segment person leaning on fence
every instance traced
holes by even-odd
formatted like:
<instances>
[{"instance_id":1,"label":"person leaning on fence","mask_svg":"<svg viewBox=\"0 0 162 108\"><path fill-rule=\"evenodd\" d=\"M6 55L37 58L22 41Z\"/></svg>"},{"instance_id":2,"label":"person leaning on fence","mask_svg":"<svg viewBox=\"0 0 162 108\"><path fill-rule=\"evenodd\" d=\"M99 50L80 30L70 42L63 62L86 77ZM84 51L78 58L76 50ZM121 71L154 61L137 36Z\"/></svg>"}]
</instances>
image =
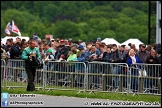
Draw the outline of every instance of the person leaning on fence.
<instances>
[{"instance_id":1,"label":"person leaning on fence","mask_svg":"<svg viewBox=\"0 0 162 108\"><path fill-rule=\"evenodd\" d=\"M150 65L149 67L148 65L147 75L150 77L158 77L159 75L158 65ZM158 64L158 57L156 55L156 51L152 49L150 52L151 55L146 59L146 63L151 64ZM152 88L157 87L157 83L158 83L156 79L152 78L150 79L149 77L148 81L147 86L148 84L148 88ZM151 93L154 91L150 90Z\"/></svg>"},{"instance_id":2,"label":"person leaning on fence","mask_svg":"<svg viewBox=\"0 0 162 108\"><path fill-rule=\"evenodd\" d=\"M118 51L117 46L118 45L114 44L112 46L113 51L112 52L112 58L110 62L113 63L120 63L121 61L121 54L119 50ZM118 75L122 73L120 67L118 65L114 64L113 65L113 72L111 73L116 74ZM114 81L114 85L116 89L119 87L119 77L117 76L115 76L113 77Z\"/></svg>"},{"instance_id":3,"label":"person leaning on fence","mask_svg":"<svg viewBox=\"0 0 162 108\"><path fill-rule=\"evenodd\" d=\"M78 58L77 59L78 62L84 62L86 65L88 62L88 58L89 52L86 50L85 50L84 46L80 45L78 46L78 50L80 50L80 53ZM84 79L83 75L79 74L81 75L77 74L75 76L75 87L80 86L82 86L83 82L84 84ZM83 64L81 63L80 63L76 64L76 66L77 72L82 73L86 72L85 71L85 68Z\"/></svg>"},{"instance_id":4,"label":"person leaning on fence","mask_svg":"<svg viewBox=\"0 0 162 108\"><path fill-rule=\"evenodd\" d=\"M125 46L124 54L122 56L121 63L126 63L127 59L129 56L129 50L131 49L130 46L126 45L128 46ZM124 75L123 78L123 87L127 87L127 79L128 81L127 77L128 73L128 69L126 65L125 67L122 68L123 74Z\"/></svg>"},{"instance_id":5,"label":"person leaning on fence","mask_svg":"<svg viewBox=\"0 0 162 108\"><path fill-rule=\"evenodd\" d=\"M34 81L36 72L36 68L37 68L33 63L33 61L34 63L33 58L37 58L41 59L41 57L40 52L38 48L36 48L36 44L37 45L35 40L31 39L29 41L29 46L27 47L23 50L21 59L24 60L25 60L25 68L28 78L28 82L27 89L25 90L30 91L34 91L35 89Z\"/></svg>"},{"instance_id":6,"label":"person leaning on fence","mask_svg":"<svg viewBox=\"0 0 162 108\"><path fill-rule=\"evenodd\" d=\"M130 71L131 77L131 82L130 86L131 84L131 89L133 89L133 92L137 92L138 90L138 78L135 76L138 76L138 69L142 68L138 65L135 64L139 63L143 63L142 62L138 56L136 54L135 56L135 51L132 49L131 48L129 52L129 56L126 61L126 62L131 69L131 73Z\"/></svg>"},{"instance_id":7,"label":"person leaning on fence","mask_svg":"<svg viewBox=\"0 0 162 108\"><path fill-rule=\"evenodd\" d=\"M97 61L98 58L100 54L100 51L98 50L97 49L94 43L91 47L91 49L89 53L89 62L93 62ZM100 71L99 67L100 68L98 65L98 63L91 63L93 64L89 65L90 72L94 73L95 74L99 74L99 69ZM92 83L94 83L90 85L90 89L92 86L93 85L95 85L95 87L98 87L100 83L100 80L98 75L95 75L91 77Z\"/></svg>"}]
</instances>

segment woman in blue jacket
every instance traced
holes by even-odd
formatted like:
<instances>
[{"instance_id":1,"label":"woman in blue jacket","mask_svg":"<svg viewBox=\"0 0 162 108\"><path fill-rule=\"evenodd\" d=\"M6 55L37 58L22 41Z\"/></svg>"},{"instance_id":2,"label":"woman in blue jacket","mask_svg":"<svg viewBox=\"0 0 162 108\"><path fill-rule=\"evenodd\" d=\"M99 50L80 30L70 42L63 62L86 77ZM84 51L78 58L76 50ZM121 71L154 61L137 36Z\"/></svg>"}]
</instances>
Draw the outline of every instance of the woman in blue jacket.
<instances>
[{"instance_id":1,"label":"woman in blue jacket","mask_svg":"<svg viewBox=\"0 0 162 108\"><path fill-rule=\"evenodd\" d=\"M140 67L142 66L136 64L142 63L142 62L138 56L136 55L134 50L132 48L129 52L129 57L128 57L126 62L131 69L130 71L132 72L130 72L131 76L131 85L130 83L131 89L134 91L132 92L137 92L138 90L138 78L133 76L138 76L138 69L142 68Z\"/></svg>"}]
</instances>

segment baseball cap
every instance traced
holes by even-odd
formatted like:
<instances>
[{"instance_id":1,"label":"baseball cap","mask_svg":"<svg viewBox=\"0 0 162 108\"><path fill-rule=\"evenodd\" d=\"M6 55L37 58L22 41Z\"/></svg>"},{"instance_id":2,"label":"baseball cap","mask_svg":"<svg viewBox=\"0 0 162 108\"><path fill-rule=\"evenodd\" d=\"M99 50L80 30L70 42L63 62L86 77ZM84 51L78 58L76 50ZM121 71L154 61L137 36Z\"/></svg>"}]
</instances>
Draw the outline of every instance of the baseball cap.
<instances>
[{"instance_id":1,"label":"baseball cap","mask_svg":"<svg viewBox=\"0 0 162 108\"><path fill-rule=\"evenodd\" d=\"M79 45L78 48L79 50L83 50L85 48L81 45Z\"/></svg>"},{"instance_id":2,"label":"baseball cap","mask_svg":"<svg viewBox=\"0 0 162 108\"><path fill-rule=\"evenodd\" d=\"M61 38L60 42L64 42L63 38L62 40Z\"/></svg>"},{"instance_id":3,"label":"baseball cap","mask_svg":"<svg viewBox=\"0 0 162 108\"><path fill-rule=\"evenodd\" d=\"M144 44L142 44L142 47L146 47L146 45Z\"/></svg>"},{"instance_id":4,"label":"baseball cap","mask_svg":"<svg viewBox=\"0 0 162 108\"><path fill-rule=\"evenodd\" d=\"M77 48L78 45L74 43L75 44L70 45L72 46L76 46Z\"/></svg>"},{"instance_id":5,"label":"baseball cap","mask_svg":"<svg viewBox=\"0 0 162 108\"><path fill-rule=\"evenodd\" d=\"M50 48L46 51L52 53L52 49L51 50Z\"/></svg>"},{"instance_id":6,"label":"baseball cap","mask_svg":"<svg viewBox=\"0 0 162 108\"><path fill-rule=\"evenodd\" d=\"M100 42L101 42L101 38L99 37L96 39Z\"/></svg>"},{"instance_id":7,"label":"baseball cap","mask_svg":"<svg viewBox=\"0 0 162 108\"><path fill-rule=\"evenodd\" d=\"M33 40L34 38L34 40L38 40L38 36L34 36Z\"/></svg>"}]
</instances>

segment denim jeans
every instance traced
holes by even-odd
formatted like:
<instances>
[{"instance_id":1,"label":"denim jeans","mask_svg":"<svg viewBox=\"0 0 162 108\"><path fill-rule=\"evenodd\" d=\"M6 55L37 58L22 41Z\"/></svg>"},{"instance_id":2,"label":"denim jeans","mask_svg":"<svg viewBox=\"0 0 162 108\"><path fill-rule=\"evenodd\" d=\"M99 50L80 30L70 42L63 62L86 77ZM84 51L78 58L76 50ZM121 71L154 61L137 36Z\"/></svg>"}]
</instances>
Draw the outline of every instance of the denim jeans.
<instances>
[{"instance_id":1,"label":"denim jeans","mask_svg":"<svg viewBox=\"0 0 162 108\"><path fill-rule=\"evenodd\" d=\"M133 89L133 93L134 92L138 91L138 78L137 78L133 76L138 76L138 69L133 69L132 67L131 72L131 86L130 84L132 91Z\"/></svg>"},{"instance_id":2,"label":"denim jeans","mask_svg":"<svg viewBox=\"0 0 162 108\"><path fill-rule=\"evenodd\" d=\"M111 74L114 74L118 75L120 72L120 68L117 66L113 66L113 73ZM112 78L114 79L114 83L115 85L113 86L118 87L119 87L119 76L115 76Z\"/></svg>"},{"instance_id":3,"label":"denim jeans","mask_svg":"<svg viewBox=\"0 0 162 108\"><path fill-rule=\"evenodd\" d=\"M91 85L95 84L95 86L99 85L100 83L100 78L98 74L97 76L98 73L99 74L99 66L98 68L96 64L89 64L89 72L92 73L97 74L91 76L91 83L94 83Z\"/></svg>"}]
</instances>

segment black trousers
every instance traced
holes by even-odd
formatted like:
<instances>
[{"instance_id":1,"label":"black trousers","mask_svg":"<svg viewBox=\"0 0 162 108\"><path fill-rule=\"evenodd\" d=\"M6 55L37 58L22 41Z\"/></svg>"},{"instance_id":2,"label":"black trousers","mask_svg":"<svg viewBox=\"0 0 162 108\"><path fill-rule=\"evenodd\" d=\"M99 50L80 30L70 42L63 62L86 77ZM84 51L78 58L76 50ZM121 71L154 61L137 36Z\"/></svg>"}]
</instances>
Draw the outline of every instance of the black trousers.
<instances>
[{"instance_id":1,"label":"black trousers","mask_svg":"<svg viewBox=\"0 0 162 108\"><path fill-rule=\"evenodd\" d=\"M28 75L28 80L27 91L34 91L35 89L34 81L36 72L36 68L30 67L26 67L25 70L26 68L27 77Z\"/></svg>"}]
</instances>

